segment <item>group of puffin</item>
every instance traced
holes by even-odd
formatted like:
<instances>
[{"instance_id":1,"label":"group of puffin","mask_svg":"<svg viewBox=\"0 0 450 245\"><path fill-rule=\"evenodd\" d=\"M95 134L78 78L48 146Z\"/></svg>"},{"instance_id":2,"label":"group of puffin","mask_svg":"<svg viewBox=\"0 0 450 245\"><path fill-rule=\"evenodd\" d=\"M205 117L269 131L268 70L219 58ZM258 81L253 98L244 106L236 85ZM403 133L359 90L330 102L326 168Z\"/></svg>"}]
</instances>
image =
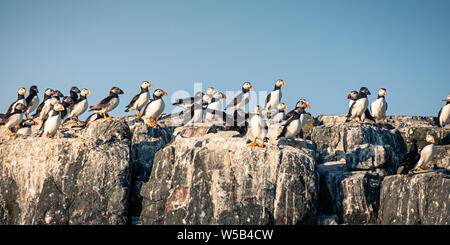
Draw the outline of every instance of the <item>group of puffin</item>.
<instances>
[{"instance_id":1,"label":"group of puffin","mask_svg":"<svg viewBox=\"0 0 450 245\"><path fill-rule=\"evenodd\" d=\"M250 90L255 88L250 82L244 82L241 92L222 110L221 100L227 98L223 92L216 91L213 87L209 87L205 93L199 91L192 97L177 100L172 104L184 109L177 116L184 115L181 125L189 125L193 123L214 122L222 122L226 128L244 133L249 125L254 139L249 145L263 147L268 135L268 125L277 124L281 125L277 140L284 139L289 145L299 148L296 144L289 144L289 142L295 142L296 138L301 139L301 129L308 119L306 109L310 108L309 102L302 98L296 103L295 108L286 114L287 105L281 102L282 96L281 88L287 83L280 79L275 82L275 88L268 94L263 111L258 104L252 113L242 110L251 100ZM87 96L91 95L90 90L73 87L69 90L70 96L64 96L61 91L48 88L44 93L44 99L40 104L38 87L34 85L29 88L29 92L26 88L18 88L18 99L11 104L5 114L0 114L0 125L4 125L10 135L17 134L30 135L32 125L40 125L40 135L53 139L63 123L70 120L72 124L85 126L92 121L103 118L108 119L113 118L107 114L119 105L119 95L124 94L123 90L117 87L112 87L107 97L94 106L88 107ZM385 124L385 118L388 105L385 98L387 93L385 88L379 88L378 93L378 98L369 106L368 96L372 93L365 87L361 87L359 91L352 91L348 94L349 104L349 111L345 118L347 122L353 120L357 123L363 123L365 119L378 123ZM138 116L151 127L156 127L159 119L165 108L163 97L168 93L160 89L154 90L151 98L148 90L154 86L149 82L144 80L140 86L140 92L132 98L131 102L126 107L125 112L135 111ZM426 140L432 145L423 149L417 165L418 169L431 160L434 155L434 139L430 134ZM448 102L440 110L438 116L439 124L444 131L446 125L450 124L450 93L444 101ZM84 123L78 118L89 109L92 113ZM227 112L234 109L233 114Z\"/></svg>"}]
</instances>

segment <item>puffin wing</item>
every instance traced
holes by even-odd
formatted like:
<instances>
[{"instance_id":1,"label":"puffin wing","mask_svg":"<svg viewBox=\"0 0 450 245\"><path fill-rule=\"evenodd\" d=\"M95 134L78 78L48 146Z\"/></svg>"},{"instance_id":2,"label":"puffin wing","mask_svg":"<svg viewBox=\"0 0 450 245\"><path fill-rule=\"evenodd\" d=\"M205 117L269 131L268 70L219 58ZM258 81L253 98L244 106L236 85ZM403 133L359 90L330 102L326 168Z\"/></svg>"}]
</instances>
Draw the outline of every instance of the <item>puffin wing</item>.
<instances>
[{"instance_id":1,"label":"puffin wing","mask_svg":"<svg viewBox=\"0 0 450 245\"><path fill-rule=\"evenodd\" d=\"M296 109L292 110L286 114L286 119L288 119L293 116L294 116L295 112L295 110Z\"/></svg>"},{"instance_id":2,"label":"puffin wing","mask_svg":"<svg viewBox=\"0 0 450 245\"><path fill-rule=\"evenodd\" d=\"M266 98L266 108L268 103L269 103L271 96L272 92L268 94Z\"/></svg>"},{"instance_id":3,"label":"puffin wing","mask_svg":"<svg viewBox=\"0 0 450 245\"><path fill-rule=\"evenodd\" d=\"M367 119L368 119L372 121L376 121L375 120L369 111L369 109L365 109L367 110L364 112Z\"/></svg>"},{"instance_id":4,"label":"puffin wing","mask_svg":"<svg viewBox=\"0 0 450 245\"><path fill-rule=\"evenodd\" d=\"M110 101L112 97L109 96L107 97L101 101L101 102L94 106L91 106L89 111L100 110L109 104Z\"/></svg>"},{"instance_id":5,"label":"puffin wing","mask_svg":"<svg viewBox=\"0 0 450 245\"><path fill-rule=\"evenodd\" d=\"M442 107L439 112L438 115L438 121L442 112L443 107Z\"/></svg>"},{"instance_id":6,"label":"puffin wing","mask_svg":"<svg viewBox=\"0 0 450 245\"><path fill-rule=\"evenodd\" d=\"M229 103L226 107L226 109L228 109L239 104L240 101L242 101L244 94L242 91L241 93L236 96L231 103ZM247 98L246 100L248 100Z\"/></svg>"},{"instance_id":7,"label":"puffin wing","mask_svg":"<svg viewBox=\"0 0 450 245\"><path fill-rule=\"evenodd\" d=\"M141 94L140 93L136 95L135 95L132 99L130 103L125 107L128 108L129 108L133 106L134 104L139 98Z\"/></svg>"}]
</instances>

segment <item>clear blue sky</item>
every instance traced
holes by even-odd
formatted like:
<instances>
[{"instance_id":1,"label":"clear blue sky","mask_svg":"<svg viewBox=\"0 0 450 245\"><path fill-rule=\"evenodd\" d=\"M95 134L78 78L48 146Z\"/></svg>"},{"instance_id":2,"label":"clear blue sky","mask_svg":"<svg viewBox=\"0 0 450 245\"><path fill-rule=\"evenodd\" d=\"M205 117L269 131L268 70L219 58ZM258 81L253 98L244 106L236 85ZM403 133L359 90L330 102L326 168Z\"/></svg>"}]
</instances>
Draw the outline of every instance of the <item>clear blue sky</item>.
<instances>
[{"instance_id":1,"label":"clear blue sky","mask_svg":"<svg viewBox=\"0 0 450 245\"><path fill-rule=\"evenodd\" d=\"M15 98L18 87L37 84L41 92L48 87L57 88L67 94L70 87L89 88L94 94L88 98L90 105L94 105L107 95L111 86L118 86L125 91L119 106L111 115L116 116L125 115L124 110L131 98L138 92L141 81L149 79L155 86L168 92L167 103L175 91L182 90L192 93L194 82L202 82L204 87L213 86L220 91L239 90L244 81L253 82L256 91L273 89L275 80L280 78L288 83L283 89L284 100L291 109L301 97L310 101L312 115L347 113L347 93L366 85L371 91L370 102L375 99L378 88L385 87L388 92L389 114L436 115L450 90L450 0L310 0L279 1L243 0L174 1L56 0L0 0L0 109L3 113Z\"/></svg>"}]
</instances>

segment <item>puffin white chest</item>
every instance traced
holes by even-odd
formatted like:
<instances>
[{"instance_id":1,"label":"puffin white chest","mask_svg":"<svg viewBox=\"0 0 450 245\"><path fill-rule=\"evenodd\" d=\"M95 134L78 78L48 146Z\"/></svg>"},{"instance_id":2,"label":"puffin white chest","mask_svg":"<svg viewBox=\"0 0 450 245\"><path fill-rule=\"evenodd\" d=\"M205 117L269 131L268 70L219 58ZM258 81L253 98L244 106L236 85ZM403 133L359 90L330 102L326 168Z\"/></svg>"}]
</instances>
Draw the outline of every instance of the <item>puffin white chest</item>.
<instances>
[{"instance_id":1,"label":"puffin white chest","mask_svg":"<svg viewBox=\"0 0 450 245\"><path fill-rule=\"evenodd\" d=\"M253 136L262 140L267 136L267 132L265 126L266 126L263 120L260 116L256 115L254 116L253 116L250 123Z\"/></svg>"},{"instance_id":2,"label":"puffin white chest","mask_svg":"<svg viewBox=\"0 0 450 245\"><path fill-rule=\"evenodd\" d=\"M365 110L367 109L368 103L368 99L366 98L361 98L357 100L353 106L352 109L351 113L353 117L359 117L364 114Z\"/></svg>"},{"instance_id":3,"label":"puffin white chest","mask_svg":"<svg viewBox=\"0 0 450 245\"><path fill-rule=\"evenodd\" d=\"M433 158L435 154L436 150L436 148L434 144L431 144L424 147L421 152L419 163L421 165L429 163Z\"/></svg>"},{"instance_id":4,"label":"puffin white chest","mask_svg":"<svg viewBox=\"0 0 450 245\"><path fill-rule=\"evenodd\" d=\"M149 98L149 93L147 92L145 92L141 94L140 95L137 100L133 106L136 109L140 109L144 107L148 103L150 96Z\"/></svg>"},{"instance_id":5,"label":"puffin white chest","mask_svg":"<svg viewBox=\"0 0 450 245\"><path fill-rule=\"evenodd\" d=\"M30 127L24 127L20 128L17 132L17 134L22 135L27 135L27 136L32 134L32 128Z\"/></svg>"},{"instance_id":6,"label":"puffin white chest","mask_svg":"<svg viewBox=\"0 0 450 245\"><path fill-rule=\"evenodd\" d=\"M371 108L374 118L379 119L384 119L386 110L386 102L384 98L382 97L380 98L379 98L372 103Z\"/></svg>"},{"instance_id":7,"label":"puffin white chest","mask_svg":"<svg viewBox=\"0 0 450 245\"><path fill-rule=\"evenodd\" d=\"M443 125L450 124L450 104L446 104L448 105L445 105L442 109L439 120L442 126Z\"/></svg>"},{"instance_id":8,"label":"puffin white chest","mask_svg":"<svg viewBox=\"0 0 450 245\"><path fill-rule=\"evenodd\" d=\"M270 100L268 102L266 106L266 110L270 105L270 108L276 108L278 105L280 101L281 97L281 90L279 89L272 91L270 96Z\"/></svg>"},{"instance_id":9,"label":"puffin white chest","mask_svg":"<svg viewBox=\"0 0 450 245\"><path fill-rule=\"evenodd\" d=\"M39 105L39 101L40 102L38 97L37 95L33 97L32 101L31 101L29 106L30 106L27 111L29 113L34 112L32 111L36 110Z\"/></svg>"},{"instance_id":10,"label":"puffin white chest","mask_svg":"<svg viewBox=\"0 0 450 245\"><path fill-rule=\"evenodd\" d=\"M12 115L8 118L6 125L5 123L6 128L12 128L20 124L21 120L22 122L23 114L21 113L17 113Z\"/></svg>"},{"instance_id":11,"label":"puffin white chest","mask_svg":"<svg viewBox=\"0 0 450 245\"><path fill-rule=\"evenodd\" d=\"M105 112L109 112L115 109L118 105L120 101L118 97L114 97L116 98L112 98L107 105L105 109Z\"/></svg>"},{"instance_id":12,"label":"puffin white chest","mask_svg":"<svg viewBox=\"0 0 450 245\"><path fill-rule=\"evenodd\" d=\"M161 98L153 101L149 104L148 105L145 112L145 116L153 119L157 119L162 112L164 111L165 105L164 101Z\"/></svg>"},{"instance_id":13,"label":"puffin white chest","mask_svg":"<svg viewBox=\"0 0 450 245\"><path fill-rule=\"evenodd\" d=\"M287 126L286 131L287 129L285 137L288 138L292 138L296 137L299 132L300 132L301 128L301 124L300 119L298 119L293 121Z\"/></svg>"},{"instance_id":14,"label":"puffin white chest","mask_svg":"<svg viewBox=\"0 0 450 245\"><path fill-rule=\"evenodd\" d=\"M51 136L55 134L59 127L61 122L61 118L59 113L55 116L51 116L46 120L44 130L44 134L48 136Z\"/></svg>"},{"instance_id":15,"label":"puffin white chest","mask_svg":"<svg viewBox=\"0 0 450 245\"><path fill-rule=\"evenodd\" d=\"M285 113L283 112L279 112L274 116L273 117L272 122L274 123L278 123L283 121L284 119L285 121Z\"/></svg>"},{"instance_id":16,"label":"puffin white chest","mask_svg":"<svg viewBox=\"0 0 450 245\"><path fill-rule=\"evenodd\" d=\"M71 111L70 115L74 116L78 116L84 113L88 108L88 103L87 99L85 99L81 101L74 106L72 111Z\"/></svg>"}]
</instances>

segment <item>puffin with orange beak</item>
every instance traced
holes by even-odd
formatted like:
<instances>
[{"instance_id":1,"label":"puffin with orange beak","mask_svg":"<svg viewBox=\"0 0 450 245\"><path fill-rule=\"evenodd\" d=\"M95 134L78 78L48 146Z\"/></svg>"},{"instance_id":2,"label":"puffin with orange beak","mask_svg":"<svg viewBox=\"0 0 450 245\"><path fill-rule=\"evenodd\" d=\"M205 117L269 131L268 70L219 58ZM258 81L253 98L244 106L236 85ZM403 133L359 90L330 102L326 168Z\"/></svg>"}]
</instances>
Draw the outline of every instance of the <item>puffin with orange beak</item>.
<instances>
[{"instance_id":1,"label":"puffin with orange beak","mask_svg":"<svg viewBox=\"0 0 450 245\"><path fill-rule=\"evenodd\" d=\"M388 107L388 105L385 99L385 97L387 94L385 87L378 90L378 97L371 105L371 111L376 124L378 124L378 123L380 120L382 124L385 124L385 121L386 111Z\"/></svg>"},{"instance_id":2,"label":"puffin with orange beak","mask_svg":"<svg viewBox=\"0 0 450 245\"><path fill-rule=\"evenodd\" d=\"M221 111L222 109L221 99L225 99L227 98L225 94L221 92L215 90L215 89L211 87L207 89L206 93L209 99L207 109L213 110L215 112L211 113L207 112L206 115L206 120L210 120L210 121L215 119L215 115L216 111Z\"/></svg>"},{"instance_id":3,"label":"puffin with orange beak","mask_svg":"<svg viewBox=\"0 0 450 245\"><path fill-rule=\"evenodd\" d=\"M165 108L165 104L162 98L163 96L167 96L167 92L164 91L160 89L156 89L153 93L153 97L147 105L144 110L144 115L143 113L142 119L152 127L155 127L158 119L161 114L164 110Z\"/></svg>"},{"instance_id":4,"label":"puffin with orange beak","mask_svg":"<svg viewBox=\"0 0 450 245\"><path fill-rule=\"evenodd\" d=\"M74 125L82 124L82 123L79 118L79 116L86 112L88 108L88 103L87 96L91 95L91 93L89 89L83 88L80 92L80 97L77 102L70 106L70 112L67 118L70 119L71 123ZM77 120L77 122L72 121L74 116Z\"/></svg>"},{"instance_id":5,"label":"puffin with orange beak","mask_svg":"<svg viewBox=\"0 0 450 245\"><path fill-rule=\"evenodd\" d=\"M138 116L142 116L143 114L139 111L143 108L149 103L150 96L148 90L148 89L154 87L151 83L147 81L143 81L141 84L141 92L134 96L130 103L126 107L128 108L124 111L126 112L132 111L135 110Z\"/></svg>"},{"instance_id":6,"label":"puffin with orange beak","mask_svg":"<svg viewBox=\"0 0 450 245\"><path fill-rule=\"evenodd\" d=\"M271 109L273 108L277 108L277 107L280 102L282 97L281 88L282 86L286 86L286 82L280 79L275 82L275 86L273 90L266 98L266 105L265 107L267 116L270 120L271 116Z\"/></svg>"},{"instance_id":7,"label":"puffin with orange beak","mask_svg":"<svg viewBox=\"0 0 450 245\"><path fill-rule=\"evenodd\" d=\"M254 140L249 146L257 146L261 148L265 147L264 146L264 141L267 137L268 131L268 127L265 121L261 116L260 107L256 105L255 111L255 115L251 118L250 122L251 130ZM261 143L260 145L256 144L258 139L262 142Z\"/></svg>"},{"instance_id":8,"label":"puffin with orange beak","mask_svg":"<svg viewBox=\"0 0 450 245\"><path fill-rule=\"evenodd\" d=\"M115 109L118 105L120 101L119 96L120 94L124 94L123 90L117 87L111 87L109 96L104 99L98 104L94 106L91 106L89 111L93 111L95 113L103 115L103 117L107 119L111 119L112 117L111 116L107 116L107 113Z\"/></svg>"},{"instance_id":9,"label":"puffin with orange beak","mask_svg":"<svg viewBox=\"0 0 450 245\"><path fill-rule=\"evenodd\" d=\"M300 140L300 133L303 126L307 121L307 115L306 117L307 112L304 110L310 108L309 103L304 99L302 99L297 102L295 109L289 112L286 116L287 120L282 123L283 128L277 139L283 138L287 140L294 140L297 136ZM293 146L297 148L301 148L295 145L290 146Z\"/></svg>"},{"instance_id":10,"label":"puffin with orange beak","mask_svg":"<svg viewBox=\"0 0 450 245\"><path fill-rule=\"evenodd\" d=\"M252 89L254 89L253 85L249 82L245 82L242 87L242 92L237 95L226 107L225 110L229 109L233 109L237 110L243 107L248 104L250 99L250 95L249 91Z\"/></svg>"},{"instance_id":11,"label":"puffin with orange beak","mask_svg":"<svg viewBox=\"0 0 450 245\"><path fill-rule=\"evenodd\" d=\"M47 137L48 138L52 138L53 140L61 124L62 119L61 116L61 112L65 109L63 105L59 103L56 103L53 107L49 114L47 119L43 122L43 135Z\"/></svg>"},{"instance_id":12,"label":"puffin with orange beak","mask_svg":"<svg viewBox=\"0 0 450 245\"><path fill-rule=\"evenodd\" d=\"M450 124L450 93L445 100L444 98L442 101L446 101L446 105L443 106L440 110L438 114L439 125L440 125L443 131L447 130L443 127L446 127L444 126Z\"/></svg>"},{"instance_id":13,"label":"puffin with orange beak","mask_svg":"<svg viewBox=\"0 0 450 245\"><path fill-rule=\"evenodd\" d=\"M429 144L422 148L420 155L420 158L415 167L414 170L419 171L426 171L426 170L422 168L424 167L431 162L436 152L435 141L434 137L431 135L427 135L426 138L426 142L429 143Z\"/></svg>"},{"instance_id":14,"label":"puffin with orange beak","mask_svg":"<svg viewBox=\"0 0 450 245\"><path fill-rule=\"evenodd\" d=\"M25 96L29 92L23 87L22 87L18 89L18 99L11 104L8 109L6 115L10 114L14 112L17 104L21 104L26 105Z\"/></svg>"}]
</instances>

